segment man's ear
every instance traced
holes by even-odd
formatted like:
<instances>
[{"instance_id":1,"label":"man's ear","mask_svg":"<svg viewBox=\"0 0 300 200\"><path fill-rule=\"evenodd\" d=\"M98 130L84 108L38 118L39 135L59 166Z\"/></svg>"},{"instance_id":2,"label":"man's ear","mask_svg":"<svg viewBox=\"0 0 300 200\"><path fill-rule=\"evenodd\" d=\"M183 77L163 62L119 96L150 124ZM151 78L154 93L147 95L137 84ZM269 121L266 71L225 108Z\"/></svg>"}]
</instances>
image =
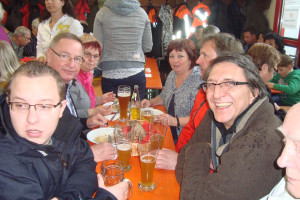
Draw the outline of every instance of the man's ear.
<instances>
[{"instance_id":1,"label":"man's ear","mask_svg":"<svg viewBox=\"0 0 300 200\"><path fill-rule=\"evenodd\" d=\"M264 74L268 72L269 71L269 67L266 63L264 64L263 64L261 68L261 72Z\"/></svg>"}]
</instances>

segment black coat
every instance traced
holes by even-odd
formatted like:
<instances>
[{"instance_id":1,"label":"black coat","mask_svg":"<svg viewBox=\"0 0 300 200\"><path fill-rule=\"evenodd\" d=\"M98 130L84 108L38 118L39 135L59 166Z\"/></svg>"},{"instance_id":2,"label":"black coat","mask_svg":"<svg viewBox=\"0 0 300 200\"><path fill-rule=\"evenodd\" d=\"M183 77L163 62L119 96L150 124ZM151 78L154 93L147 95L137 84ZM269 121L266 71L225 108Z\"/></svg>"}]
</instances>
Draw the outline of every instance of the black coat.
<instances>
[{"instance_id":1,"label":"black coat","mask_svg":"<svg viewBox=\"0 0 300 200\"><path fill-rule=\"evenodd\" d=\"M65 112L63 117L60 119L59 124L52 138L52 145L39 145L31 142L21 137L17 134L12 126L10 119L8 106L5 100L5 96L0 96L0 103L0 158L0 199L20 199L24 200L45 199L50 199L54 197L61 199L90 199L97 190L97 179L95 170L96 164L91 150L87 142L80 139L81 127L80 122L68 112ZM114 196L102 189L101 199L114 199Z\"/></svg>"}]
</instances>

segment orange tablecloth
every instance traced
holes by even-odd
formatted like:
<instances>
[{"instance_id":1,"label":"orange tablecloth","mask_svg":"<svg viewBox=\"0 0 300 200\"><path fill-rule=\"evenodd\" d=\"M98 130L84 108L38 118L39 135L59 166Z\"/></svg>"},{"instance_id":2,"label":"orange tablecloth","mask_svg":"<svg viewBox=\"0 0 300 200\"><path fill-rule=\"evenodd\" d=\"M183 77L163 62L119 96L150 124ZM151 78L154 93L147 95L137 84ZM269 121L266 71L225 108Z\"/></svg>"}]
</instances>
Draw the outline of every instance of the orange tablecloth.
<instances>
[{"instance_id":1,"label":"orange tablecloth","mask_svg":"<svg viewBox=\"0 0 300 200\"><path fill-rule=\"evenodd\" d=\"M132 168L129 172L125 172L124 176L132 181L133 185L133 194L131 200L174 200L179 199L180 188L176 180L175 175L175 171L163 170L155 169L154 174L154 181L156 186L154 190L150 192L143 192L138 188L138 184L140 180L141 174L139 158L138 156L134 156L136 157L131 157L130 162ZM170 129L169 127L164 141L163 147L170 149L175 150L175 147ZM100 174L101 168L101 162L97 163L96 172ZM161 110L165 112L165 108L162 106L155 106L154 108Z\"/></svg>"},{"instance_id":2,"label":"orange tablecloth","mask_svg":"<svg viewBox=\"0 0 300 200\"><path fill-rule=\"evenodd\" d=\"M146 88L149 89L162 89L162 84L159 71L158 68L157 63L155 58L146 58L145 66L146 82ZM151 74L151 77L147 77L147 74ZM149 69L152 71L148 72L148 70Z\"/></svg>"}]
</instances>

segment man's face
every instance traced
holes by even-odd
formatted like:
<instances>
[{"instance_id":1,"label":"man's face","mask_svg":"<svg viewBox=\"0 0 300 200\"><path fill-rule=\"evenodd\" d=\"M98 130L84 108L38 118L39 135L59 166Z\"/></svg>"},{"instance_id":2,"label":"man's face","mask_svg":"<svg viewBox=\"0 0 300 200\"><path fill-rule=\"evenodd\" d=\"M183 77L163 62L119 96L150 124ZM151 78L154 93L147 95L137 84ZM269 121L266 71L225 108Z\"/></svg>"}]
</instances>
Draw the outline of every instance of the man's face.
<instances>
[{"instance_id":1,"label":"man's face","mask_svg":"<svg viewBox=\"0 0 300 200\"><path fill-rule=\"evenodd\" d=\"M19 136L24 138L32 142L39 144L48 144L57 126L59 119L62 115L66 105L65 99L61 104L54 108L47 111L36 111L34 106L32 106L27 110L21 112L14 109L12 109L11 105L9 111L11 119L12 124L15 130ZM57 83L53 77L49 75L38 77L30 78L24 75L20 74L15 79L11 87L10 101L12 102L27 103L31 105L40 104L50 104L54 105L58 104L60 100Z\"/></svg>"},{"instance_id":2,"label":"man's face","mask_svg":"<svg viewBox=\"0 0 300 200\"><path fill-rule=\"evenodd\" d=\"M205 72L208 67L209 67L211 60L215 59L217 56L217 54L214 48L215 48L215 45L213 41L208 41L204 43L200 50L200 55L196 62L198 64L201 71L201 73L203 77L205 76Z\"/></svg>"},{"instance_id":3,"label":"man's face","mask_svg":"<svg viewBox=\"0 0 300 200\"><path fill-rule=\"evenodd\" d=\"M272 79L273 75L275 72L274 68L275 69L277 69L277 65L273 66L270 70L269 67L267 64L263 64L262 68L260 72L260 75L265 84L266 84Z\"/></svg>"},{"instance_id":4,"label":"man's face","mask_svg":"<svg viewBox=\"0 0 300 200\"><path fill-rule=\"evenodd\" d=\"M252 94L248 85L236 85L229 89L225 89L222 85L222 89L218 84L214 89L206 91L206 96L210 107L214 114L215 119L219 122L224 124L227 129L231 127L238 115L239 115L253 102L255 98ZM216 84L229 81L242 82L248 82L243 72L243 69L232 63L228 62L223 62L215 65L211 71L208 78L207 83L216 83Z\"/></svg>"},{"instance_id":5,"label":"man's face","mask_svg":"<svg viewBox=\"0 0 300 200\"><path fill-rule=\"evenodd\" d=\"M243 33L244 37L244 41L245 41L247 45L251 45L255 43L257 40L255 34L252 35L250 32L245 32Z\"/></svg>"},{"instance_id":6,"label":"man's face","mask_svg":"<svg viewBox=\"0 0 300 200\"><path fill-rule=\"evenodd\" d=\"M278 45L276 44L275 39L267 39L266 38L265 43L270 45L276 49L278 49Z\"/></svg>"},{"instance_id":7,"label":"man's face","mask_svg":"<svg viewBox=\"0 0 300 200\"><path fill-rule=\"evenodd\" d=\"M298 104L289 111L286 117L282 126L282 132L285 137L285 146L283 151L277 161L278 165L282 168L286 168L287 185L287 189L291 194L297 198L300 198L300 123L298 122L300 110L300 105Z\"/></svg>"},{"instance_id":8,"label":"man's face","mask_svg":"<svg viewBox=\"0 0 300 200\"><path fill-rule=\"evenodd\" d=\"M27 32L27 33L23 35L19 35L18 39L19 37L19 45L21 46L25 46L29 43L31 39L31 35L30 32Z\"/></svg>"},{"instance_id":9,"label":"man's face","mask_svg":"<svg viewBox=\"0 0 300 200\"><path fill-rule=\"evenodd\" d=\"M286 67L278 67L278 72L280 75L280 76L284 78L285 77L290 73L292 67L288 66Z\"/></svg>"},{"instance_id":10,"label":"man's face","mask_svg":"<svg viewBox=\"0 0 300 200\"><path fill-rule=\"evenodd\" d=\"M75 63L74 59L72 59L68 61L64 61L49 48L48 47L47 54L47 64L59 73L61 77L66 84L76 77L80 70L80 64ZM64 38L59 41L52 49L56 52L61 55L66 55L72 57L72 58L81 57L83 56L83 51L82 46L79 42L70 39Z\"/></svg>"}]
</instances>

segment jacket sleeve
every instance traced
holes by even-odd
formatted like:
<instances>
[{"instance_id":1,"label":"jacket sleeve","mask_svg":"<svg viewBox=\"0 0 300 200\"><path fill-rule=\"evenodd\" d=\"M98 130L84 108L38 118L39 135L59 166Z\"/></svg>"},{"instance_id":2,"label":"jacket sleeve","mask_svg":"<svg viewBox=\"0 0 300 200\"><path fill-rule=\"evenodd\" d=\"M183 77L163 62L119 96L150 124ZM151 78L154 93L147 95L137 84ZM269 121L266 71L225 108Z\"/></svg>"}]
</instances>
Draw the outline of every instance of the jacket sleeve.
<instances>
[{"instance_id":1,"label":"jacket sleeve","mask_svg":"<svg viewBox=\"0 0 300 200\"><path fill-rule=\"evenodd\" d=\"M1 153L0 156L0 195L0 199L20 199L24 200L41 199L45 199L42 188L41 188L39 180L33 175L34 171L31 166L26 166L15 157L6 153L5 154Z\"/></svg>"},{"instance_id":2,"label":"jacket sleeve","mask_svg":"<svg viewBox=\"0 0 300 200\"><path fill-rule=\"evenodd\" d=\"M284 92L285 93L289 95L291 95L295 94L300 91L300 77L298 77L294 76L289 82L288 85L274 84L273 88Z\"/></svg>"},{"instance_id":3,"label":"jacket sleeve","mask_svg":"<svg viewBox=\"0 0 300 200\"><path fill-rule=\"evenodd\" d=\"M281 179L282 171L275 168L276 160L280 153L282 145L277 136L278 141L268 136L263 138L264 132L260 132L260 135L256 136L252 135L246 138L242 137L236 140L234 145L233 142L228 151L222 154L220 162L221 162L215 173L209 173L209 164L211 156L211 151L209 145L202 143L194 143L186 145L179 153L184 155L181 159L181 165L185 167L182 169L181 192L181 200L191 200L195 199L200 200L208 199L212 200L227 199L235 200L242 199L258 199L266 195L277 183ZM272 134L276 135L277 134L274 130ZM266 127L263 131L268 131Z\"/></svg>"},{"instance_id":4,"label":"jacket sleeve","mask_svg":"<svg viewBox=\"0 0 300 200\"><path fill-rule=\"evenodd\" d=\"M147 16L145 12L146 17L146 21L145 28L143 33L142 42L142 49L144 53L150 52L152 49L153 44L152 37L152 33L151 28L150 21Z\"/></svg>"},{"instance_id":5,"label":"jacket sleeve","mask_svg":"<svg viewBox=\"0 0 300 200\"><path fill-rule=\"evenodd\" d=\"M58 197L65 199L76 199L80 194L84 199L91 198L96 191L98 187L97 179L95 170L96 164L94 160L93 154L87 142L77 138L75 140L75 145L71 148L76 148L74 153L75 157L70 161L70 167L69 165L71 171L68 178L65 182L62 188L60 189Z\"/></svg>"},{"instance_id":6,"label":"jacket sleeve","mask_svg":"<svg viewBox=\"0 0 300 200\"><path fill-rule=\"evenodd\" d=\"M42 56L46 58L46 56L44 52L43 53L42 43L43 37L42 39L43 26L45 22L44 22L40 24L39 23L38 29L41 31L38 31L37 36L37 44L36 48L37 54L36 58L38 58Z\"/></svg>"},{"instance_id":7,"label":"jacket sleeve","mask_svg":"<svg viewBox=\"0 0 300 200\"><path fill-rule=\"evenodd\" d=\"M81 37L83 34L83 28L79 21L75 19L73 19L73 22L71 27L70 28L70 32L74 34L79 37Z\"/></svg>"},{"instance_id":8,"label":"jacket sleeve","mask_svg":"<svg viewBox=\"0 0 300 200\"><path fill-rule=\"evenodd\" d=\"M94 32L93 31L93 36L97 38L95 39L98 39L102 46L103 44L103 26L101 20L103 13L103 8L101 8L98 12L95 17L93 30Z\"/></svg>"}]
</instances>

